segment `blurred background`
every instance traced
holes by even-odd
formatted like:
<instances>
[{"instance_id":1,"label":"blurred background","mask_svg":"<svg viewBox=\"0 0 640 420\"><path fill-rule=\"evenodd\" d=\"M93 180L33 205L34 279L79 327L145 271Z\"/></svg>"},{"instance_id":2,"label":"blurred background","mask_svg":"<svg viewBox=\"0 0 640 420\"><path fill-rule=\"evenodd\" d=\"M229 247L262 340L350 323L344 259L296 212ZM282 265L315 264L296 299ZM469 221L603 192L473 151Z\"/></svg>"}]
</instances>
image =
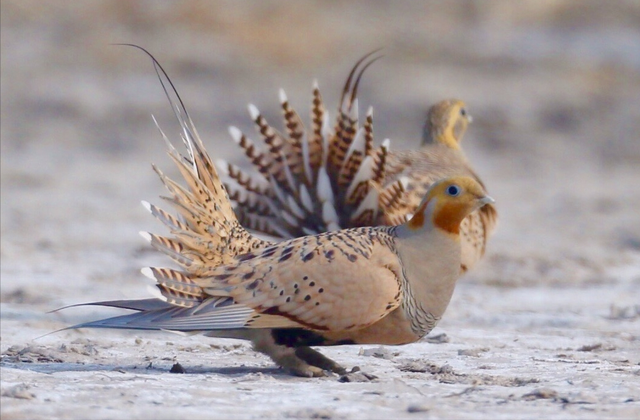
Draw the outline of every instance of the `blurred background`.
<instances>
[{"instance_id":1,"label":"blurred background","mask_svg":"<svg viewBox=\"0 0 640 420\"><path fill-rule=\"evenodd\" d=\"M79 293L139 278L138 268L156 257L135 234L139 229L161 230L138 203L142 199L156 202L163 189L149 165L152 161L173 174L163 141L151 119L152 113L170 136L178 132L149 58L135 49L110 44L135 43L151 51L171 76L212 156L247 166L226 130L232 123L248 133L254 132L245 106L254 102L272 123L280 124L278 88L285 88L291 102L303 116L308 114L313 79L317 79L329 110L334 112L346 76L359 57L382 46L385 57L368 70L360 87L362 112L372 104L377 142L390 137L393 148L417 148L425 111L438 100L453 97L465 100L474 119L462 146L497 201L501 219L485 260L465 281L504 286L586 284L628 280L640 284L640 241L640 3L634 0L609 2L563 0L408 2L374 1L59 1L1 0L1 241L3 302L20 299L78 301L63 292L73 284Z\"/></svg>"}]
</instances>

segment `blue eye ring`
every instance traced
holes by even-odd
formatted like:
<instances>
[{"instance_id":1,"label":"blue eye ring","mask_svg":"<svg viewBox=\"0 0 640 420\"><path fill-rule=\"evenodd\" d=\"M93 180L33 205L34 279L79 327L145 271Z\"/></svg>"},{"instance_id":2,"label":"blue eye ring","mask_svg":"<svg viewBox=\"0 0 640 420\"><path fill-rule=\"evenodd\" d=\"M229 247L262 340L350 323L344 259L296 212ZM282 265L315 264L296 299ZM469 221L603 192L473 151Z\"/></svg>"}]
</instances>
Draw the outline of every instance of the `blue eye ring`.
<instances>
[{"instance_id":1,"label":"blue eye ring","mask_svg":"<svg viewBox=\"0 0 640 420\"><path fill-rule=\"evenodd\" d=\"M446 193L450 196L455 197L461 194L461 188L455 184L448 187L447 186Z\"/></svg>"}]
</instances>

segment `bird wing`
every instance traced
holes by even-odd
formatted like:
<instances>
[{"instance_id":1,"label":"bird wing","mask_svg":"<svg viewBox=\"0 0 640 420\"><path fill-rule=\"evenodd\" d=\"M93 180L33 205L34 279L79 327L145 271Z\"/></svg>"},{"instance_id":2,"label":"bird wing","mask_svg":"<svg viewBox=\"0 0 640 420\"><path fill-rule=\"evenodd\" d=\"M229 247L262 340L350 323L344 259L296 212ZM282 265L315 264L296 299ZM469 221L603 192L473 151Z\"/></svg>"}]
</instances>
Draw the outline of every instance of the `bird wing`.
<instances>
[{"instance_id":1,"label":"bird wing","mask_svg":"<svg viewBox=\"0 0 640 420\"><path fill-rule=\"evenodd\" d=\"M207 295L231 297L237 305L253 308L256 312L255 321L248 321L247 327L264 327L264 321L261 317L272 316L269 326L274 327L291 327L293 322L297 326L316 330L339 331L363 328L379 320L399 306L402 298L400 262L393 249L392 238L386 234L372 228L361 228L294 239L279 243L255 253L242 256L236 264L217 267L205 278L197 278L193 280Z\"/></svg>"}]
</instances>

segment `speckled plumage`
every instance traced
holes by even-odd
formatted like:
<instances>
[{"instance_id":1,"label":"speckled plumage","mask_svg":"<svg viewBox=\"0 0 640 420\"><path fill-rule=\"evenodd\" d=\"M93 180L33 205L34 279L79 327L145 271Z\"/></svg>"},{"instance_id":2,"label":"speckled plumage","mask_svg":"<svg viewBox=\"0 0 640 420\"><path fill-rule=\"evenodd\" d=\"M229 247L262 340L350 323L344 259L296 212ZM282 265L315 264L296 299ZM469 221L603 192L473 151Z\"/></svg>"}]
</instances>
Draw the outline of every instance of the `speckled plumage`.
<instances>
[{"instance_id":1,"label":"speckled plumage","mask_svg":"<svg viewBox=\"0 0 640 420\"><path fill-rule=\"evenodd\" d=\"M366 63L356 76L357 69L371 55L367 55L355 65L345 85L333 131L329 127L329 118L316 83L313 90L311 132L306 132L301 119L289 103L283 90L280 94L287 135L280 134L267 123L255 106L250 106L251 116L269 153L258 152L258 146L236 128L231 128L231 134L260 174L254 175L224 161L218 163L225 175L224 180L242 225L249 229L282 238L288 238L352 227L382 225L392 226L403 223L417 208L431 184L442 177L461 175L472 177L482 184L465 157L460 144L471 118L463 102L455 99L441 101L430 108L425 121L421 148L415 150L403 151L389 151L389 139L376 149L373 145L373 112L370 108L361 126L358 114L357 87L363 72L375 59ZM470 269L484 254L488 238L495 227L497 216L496 207L489 205L470 215L462 224L462 271Z\"/></svg>"},{"instance_id":2,"label":"speckled plumage","mask_svg":"<svg viewBox=\"0 0 640 420\"><path fill-rule=\"evenodd\" d=\"M410 220L398 226L361 227L300 237L275 243L257 239L239 225L226 192L184 107L171 101L182 127L182 135L188 154L182 157L169 142L169 153L186 181L186 188L158 173L171 195L167 199L179 213L177 217L148 203L144 206L171 230L168 237L142 232L142 236L180 265L180 269L149 267L141 272L155 281L156 299L95 302L91 304L131 309L136 313L77 325L70 328L113 328L163 330L251 340L256 350L266 353L279 365L300 376L321 376L325 369L344 374L344 369L309 346L348 344L403 344L417 341L434 327L445 311L460 273L460 223L471 212L493 201L472 177L457 176L436 181L427 192Z\"/></svg>"}]
</instances>

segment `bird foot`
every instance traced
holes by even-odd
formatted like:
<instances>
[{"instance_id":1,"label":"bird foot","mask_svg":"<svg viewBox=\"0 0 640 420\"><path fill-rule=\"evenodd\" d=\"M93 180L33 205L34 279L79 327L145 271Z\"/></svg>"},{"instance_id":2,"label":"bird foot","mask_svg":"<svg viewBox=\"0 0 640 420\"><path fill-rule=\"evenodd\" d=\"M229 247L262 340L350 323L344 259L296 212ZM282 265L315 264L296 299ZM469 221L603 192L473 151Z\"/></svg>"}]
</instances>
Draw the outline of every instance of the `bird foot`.
<instances>
[{"instance_id":1,"label":"bird foot","mask_svg":"<svg viewBox=\"0 0 640 420\"><path fill-rule=\"evenodd\" d=\"M309 347L300 347L295 350L295 355L310 365L317 367L321 369L335 373L339 375L343 375L347 373L346 369L336 362L317 351Z\"/></svg>"},{"instance_id":2,"label":"bird foot","mask_svg":"<svg viewBox=\"0 0 640 420\"><path fill-rule=\"evenodd\" d=\"M297 366L291 367L286 367L285 369L292 374L299 377L309 378L318 377L324 377L328 376L327 371L317 367L308 365L297 364Z\"/></svg>"}]
</instances>

